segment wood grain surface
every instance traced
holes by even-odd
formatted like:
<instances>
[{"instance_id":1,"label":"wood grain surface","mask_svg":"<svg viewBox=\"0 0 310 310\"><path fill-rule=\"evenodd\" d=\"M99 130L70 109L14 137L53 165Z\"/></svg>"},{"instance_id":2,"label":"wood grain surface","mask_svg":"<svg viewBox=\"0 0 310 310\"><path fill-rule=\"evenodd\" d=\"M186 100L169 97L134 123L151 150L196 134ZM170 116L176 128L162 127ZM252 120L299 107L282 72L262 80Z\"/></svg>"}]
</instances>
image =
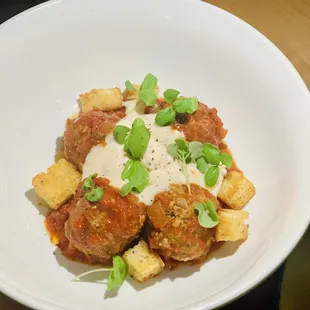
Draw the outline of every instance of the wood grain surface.
<instances>
[{"instance_id":1,"label":"wood grain surface","mask_svg":"<svg viewBox=\"0 0 310 310\"><path fill-rule=\"evenodd\" d=\"M230 12L244 20L256 28L278 46L290 60L297 69L310 89L310 0L203 0L206 2L213 4ZM279 277L275 274L254 290L239 300L224 308L225 310L246 309L258 309L273 310L277 308L272 302L276 294L276 282ZM15 14L36 4L43 2L43 0L0 0L0 23ZM0 310L27 310L27 308L0 293ZM266 304L261 304L265 300Z\"/></svg>"},{"instance_id":2,"label":"wood grain surface","mask_svg":"<svg viewBox=\"0 0 310 310\"><path fill-rule=\"evenodd\" d=\"M213 4L230 12L244 20L256 28L273 42L289 59L297 69L307 85L310 89L310 0L206 0L204 1Z\"/></svg>"}]
</instances>

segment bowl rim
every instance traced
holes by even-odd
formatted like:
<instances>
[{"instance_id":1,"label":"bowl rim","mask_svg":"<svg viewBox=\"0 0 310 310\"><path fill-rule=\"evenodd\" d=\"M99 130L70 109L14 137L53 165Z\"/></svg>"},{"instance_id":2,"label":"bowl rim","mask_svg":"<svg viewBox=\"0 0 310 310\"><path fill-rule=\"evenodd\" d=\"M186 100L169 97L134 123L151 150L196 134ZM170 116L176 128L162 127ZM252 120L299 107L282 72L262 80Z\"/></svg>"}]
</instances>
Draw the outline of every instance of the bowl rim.
<instances>
[{"instance_id":1,"label":"bowl rim","mask_svg":"<svg viewBox=\"0 0 310 310\"><path fill-rule=\"evenodd\" d=\"M304 220L302 224L291 240L290 244L285 248L283 253L266 268L256 277L237 287L220 300L215 302L210 309L221 307L226 305L243 296L258 286L281 265L296 246L308 228L310 221L310 217ZM260 40L265 44L282 59L282 63L291 71L291 75L299 85L300 91L304 93L310 103L310 92L304 81L301 77L297 70L284 54L273 42L251 25L237 16L215 5L199 0L181 0L184 2L189 2L193 5L200 5L206 7L208 6L219 11L232 21L238 23L250 31ZM0 277L0 292L10 297L20 303L29 307L39 310L53 310L57 309L62 310L75 310L72 308L65 307L43 299L39 297L25 292L21 289L14 286L13 284L7 283ZM20 19L37 11L55 4L62 2L67 0L48 0L48 1L34 6L12 17L1 24L0 25L0 32L12 23ZM177 309L180 310L204 310L205 308L207 297Z\"/></svg>"}]
</instances>

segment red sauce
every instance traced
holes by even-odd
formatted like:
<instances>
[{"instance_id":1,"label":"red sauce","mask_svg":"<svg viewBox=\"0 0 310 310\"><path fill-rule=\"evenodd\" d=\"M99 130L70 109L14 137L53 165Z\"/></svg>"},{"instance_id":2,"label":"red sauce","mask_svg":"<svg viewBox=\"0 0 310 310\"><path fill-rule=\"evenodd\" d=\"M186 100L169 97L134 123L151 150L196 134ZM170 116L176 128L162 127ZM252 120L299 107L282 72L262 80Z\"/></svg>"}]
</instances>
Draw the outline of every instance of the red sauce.
<instances>
[{"instance_id":1,"label":"red sauce","mask_svg":"<svg viewBox=\"0 0 310 310\"><path fill-rule=\"evenodd\" d=\"M102 256L100 250L96 251L96 255L89 254L93 248L97 249L102 244L116 243L116 246L110 245L109 251L122 253L126 247L140 231L145 219L145 206L138 203L137 197L131 194L121 198L119 190L109 185L109 180L102 178L96 178L94 183L104 189L104 195L100 202L95 204L95 209L89 208L89 203L82 200L84 210L81 214L75 215L77 202L83 198L84 193L80 187L75 197L56 211L52 211L46 218L45 224L53 243L57 245L67 258L90 264L103 263L111 260L106 257ZM153 205L148 208L148 215L158 233L163 229L173 247L168 249L161 248L160 241L153 236L150 240L158 251L163 257L168 268L173 269L181 263L168 256L172 253L184 257L188 247L190 255L194 255L196 250L202 253L201 257L190 262L190 264L198 264L205 261L208 252L220 245L214 242L214 230L204 230L199 224L193 210L191 215L180 225L176 224L177 215L171 216L169 207L173 199L183 197L190 205L199 200L211 199L218 208L220 203L205 189L194 184L190 186L193 194L188 195L186 186L182 186L182 192L164 192L157 194ZM86 156L92 146L102 142L105 135L113 130L116 122L125 116L125 110L121 109L115 112L107 113L103 116L102 112L95 111L89 114L80 114L78 123L68 120L65 136L66 156L81 169ZM183 132L187 141L199 141L203 143L208 142L218 146L222 152L231 153L224 140L227 132L224 128L215 108L210 108L199 102L198 110L189 117L186 123L182 124L176 122L171 126L176 130ZM158 99L156 107L147 107L146 113L155 113L170 105L162 99ZM70 229L75 232L71 235L75 242L69 241L65 226L70 217ZM90 224L94 218L101 224L95 229ZM234 161L231 170L240 171ZM78 244L84 251L78 250ZM69 216L74 214L74 220ZM142 221L132 220L138 218Z\"/></svg>"},{"instance_id":2,"label":"red sauce","mask_svg":"<svg viewBox=\"0 0 310 310\"><path fill-rule=\"evenodd\" d=\"M145 205L138 202L136 195L130 194L125 197L120 197L120 190L109 185L109 180L102 178L96 178L94 181L96 185L102 188L104 192L102 199L97 203L90 203L84 198L85 193L80 186L75 196L70 202L59 209L50 213L46 219L46 227L51 236L52 242L56 244L61 250L64 255L69 258L92 264L97 263L104 263L110 260L112 256L123 252L126 247L133 239L137 237L144 223L146 215Z\"/></svg>"}]
</instances>

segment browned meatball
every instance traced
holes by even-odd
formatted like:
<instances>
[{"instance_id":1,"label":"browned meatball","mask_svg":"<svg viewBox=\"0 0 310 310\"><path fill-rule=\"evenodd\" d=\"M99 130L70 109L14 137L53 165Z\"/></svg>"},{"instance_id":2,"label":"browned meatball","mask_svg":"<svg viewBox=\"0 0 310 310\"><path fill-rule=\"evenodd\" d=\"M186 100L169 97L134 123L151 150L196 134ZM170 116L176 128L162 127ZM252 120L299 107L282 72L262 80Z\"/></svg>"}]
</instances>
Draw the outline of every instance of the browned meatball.
<instances>
[{"instance_id":1,"label":"browned meatball","mask_svg":"<svg viewBox=\"0 0 310 310\"><path fill-rule=\"evenodd\" d=\"M149 238L150 246L158 252L161 256L180 261L186 261L204 258L209 251L214 239L214 230L205 228L200 226L195 212L195 207L198 202L212 201L217 208L219 205L217 199L211 195L208 191L195 184L191 184L191 195L189 195L186 185L172 185L170 190L156 195L154 202L148 209L147 213L154 228Z\"/></svg>"},{"instance_id":2,"label":"browned meatball","mask_svg":"<svg viewBox=\"0 0 310 310\"><path fill-rule=\"evenodd\" d=\"M79 196L75 201L75 206L71 211L68 219L65 224L65 234L71 245L80 251L87 255L93 255L103 261L111 259L112 256L123 252L126 248L137 236L141 230L146 218L146 208L144 204L140 203L135 195L131 194L121 198L119 190L109 185L109 180L102 178L95 178L95 184L103 189L104 194L101 200L97 203L90 203L85 198L85 193L81 188L77 194Z\"/></svg>"},{"instance_id":3,"label":"browned meatball","mask_svg":"<svg viewBox=\"0 0 310 310\"><path fill-rule=\"evenodd\" d=\"M218 117L216 108L210 108L206 105L200 102L198 108L195 113L190 116L189 121L185 124L181 124L177 123L172 127L176 129L183 132L187 141L199 141L203 143L207 142L213 144L217 146L223 141L227 133L227 130L224 130L222 120Z\"/></svg>"},{"instance_id":4,"label":"browned meatball","mask_svg":"<svg viewBox=\"0 0 310 310\"><path fill-rule=\"evenodd\" d=\"M122 108L118 110L104 112L95 110L87 113L80 113L76 119L68 119L66 125L64 136L64 151L66 159L73 163L81 172L86 156L92 147L104 141L104 137L108 134L111 133L114 128L116 123L125 116L125 108Z\"/></svg>"},{"instance_id":5,"label":"browned meatball","mask_svg":"<svg viewBox=\"0 0 310 310\"><path fill-rule=\"evenodd\" d=\"M202 144L207 142L219 146L223 141L228 131L223 127L223 122L217 114L217 110L214 108L210 108L206 105L200 102L199 102L197 111L191 115L187 114L182 114L184 115L177 114L176 122L171 127L177 130L183 132L187 141L200 141ZM146 108L145 113L149 114L152 113L156 113L160 110L172 105L164 101L164 99L157 99L157 106L150 106Z\"/></svg>"}]
</instances>

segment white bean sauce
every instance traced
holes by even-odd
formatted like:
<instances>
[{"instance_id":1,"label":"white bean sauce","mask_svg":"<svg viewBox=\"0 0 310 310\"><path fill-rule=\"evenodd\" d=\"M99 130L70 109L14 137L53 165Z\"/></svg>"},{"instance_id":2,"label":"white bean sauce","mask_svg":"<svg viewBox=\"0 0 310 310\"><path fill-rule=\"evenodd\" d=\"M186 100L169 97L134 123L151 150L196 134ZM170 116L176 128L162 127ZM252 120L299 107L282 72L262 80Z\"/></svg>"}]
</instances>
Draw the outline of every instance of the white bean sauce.
<instances>
[{"instance_id":1,"label":"white bean sauce","mask_svg":"<svg viewBox=\"0 0 310 310\"><path fill-rule=\"evenodd\" d=\"M141 193L137 195L142 202L148 205L152 203L156 194L163 191L169 190L169 184L186 184L186 179L182 170L181 162L175 159L167 153L167 146L172 143L178 138L184 138L184 136L180 131L172 130L170 126L162 127L158 126L155 122L155 118L156 114L141 114L135 107L135 101L129 101L125 103L127 115L116 124L123 125L131 128L133 121L138 117L144 120L146 127L150 130L151 135L148 147L143 157L142 161L149 170L149 184ZM112 133L106 137L106 146L97 145L91 149L86 158L83 168L83 179L94 173L98 173L99 176L105 177L110 180L112 186L120 188L128 181L121 180L121 174L128 159L128 157L124 151L124 146L117 143ZM188 167L190 183L194 183L205 188L204 175L197 169L195 163L189 163ZM215 196L217 196L226 172L225 166L220 166L220 174L217 183L211 188L206 188Z\"/></svg>"}]
</instances>

